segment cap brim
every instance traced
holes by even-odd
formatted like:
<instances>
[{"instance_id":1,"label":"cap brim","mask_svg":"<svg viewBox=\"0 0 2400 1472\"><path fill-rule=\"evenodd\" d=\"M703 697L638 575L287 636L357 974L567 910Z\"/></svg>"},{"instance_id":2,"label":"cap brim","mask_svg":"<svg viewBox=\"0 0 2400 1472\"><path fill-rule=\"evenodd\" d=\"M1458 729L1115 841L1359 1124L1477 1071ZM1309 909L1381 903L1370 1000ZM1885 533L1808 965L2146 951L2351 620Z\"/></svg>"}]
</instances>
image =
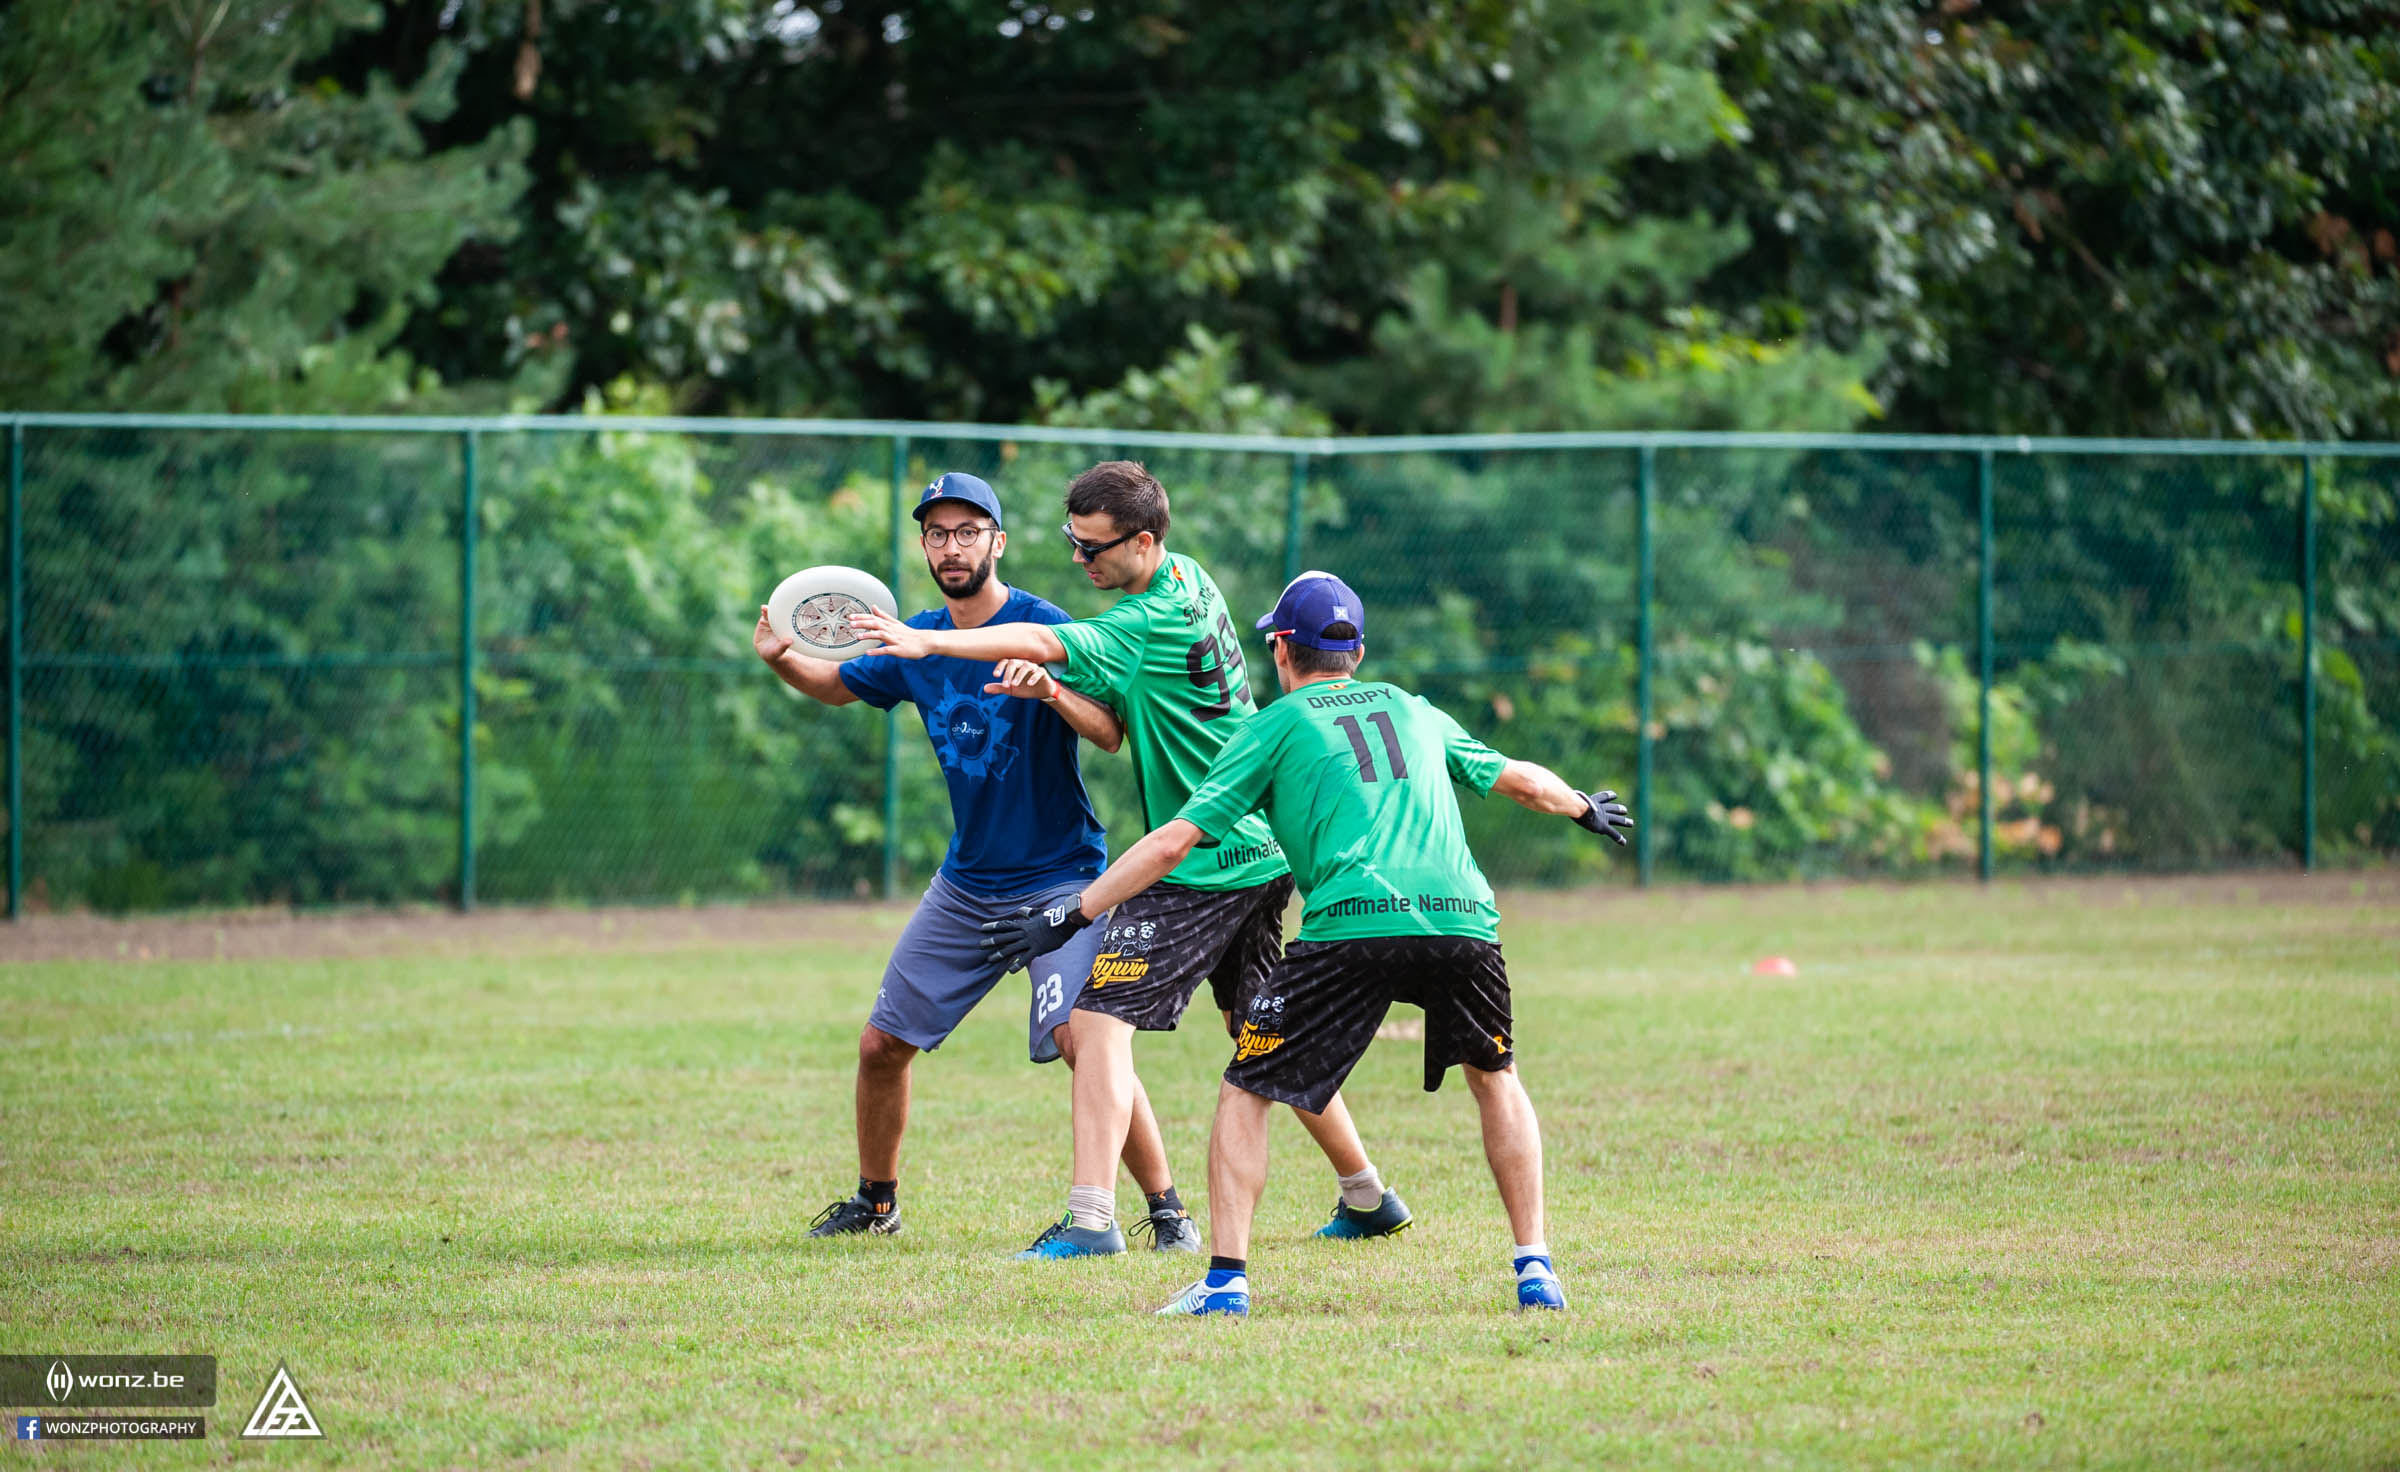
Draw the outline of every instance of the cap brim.
<instances>
[{"instance_id":1,"label":"cap brim","mask_svg":"<svg viewBox=\"0 0 2400 1472\"><path fill-rule=\"evenodd\" d=\"M912 511L912 517L922 523L931 508L946 501L966 506L980 514L994 517L995 525L999 524L999 517L991 509L964 497L943 495L921 500Z\"/></svg>"},{"instance_id":2,"label":"cap brim","mask_svg":"<svg viewBox=\"0 0 2400 1472\"><path fill-rule=\"evenodd\" d=\"M1254 630L1264 632L1276 627L1275 613L1271 611L1256 620L1254 624Z\"/></svg>"}]
</instances>

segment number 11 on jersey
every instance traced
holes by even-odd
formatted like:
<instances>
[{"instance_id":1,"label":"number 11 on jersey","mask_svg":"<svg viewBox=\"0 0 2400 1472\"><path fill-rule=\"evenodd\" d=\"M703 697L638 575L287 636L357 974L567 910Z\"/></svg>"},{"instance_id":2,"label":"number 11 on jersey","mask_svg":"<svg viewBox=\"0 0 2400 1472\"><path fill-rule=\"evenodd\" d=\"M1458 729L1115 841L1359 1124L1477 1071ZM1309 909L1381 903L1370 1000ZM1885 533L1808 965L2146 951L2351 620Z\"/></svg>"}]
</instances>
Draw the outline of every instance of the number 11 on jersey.
<instances>
[{"instance_id":1,"label":"number 11 on jersey","mask_svg":"<svg viewBox=\"0 0 2400 1472\"><path fill-rule=\"evenodd\" d=\"M1361 783L1375 783L1380 777L1358 717L1354 715L1343 715L1334 722L1348 737L1357 760ZM1405 780L1409 774L1390 715L1382 710L1369 713L1367 720L1378 728L1393 780Z\"/></svg>"}]
</instances>

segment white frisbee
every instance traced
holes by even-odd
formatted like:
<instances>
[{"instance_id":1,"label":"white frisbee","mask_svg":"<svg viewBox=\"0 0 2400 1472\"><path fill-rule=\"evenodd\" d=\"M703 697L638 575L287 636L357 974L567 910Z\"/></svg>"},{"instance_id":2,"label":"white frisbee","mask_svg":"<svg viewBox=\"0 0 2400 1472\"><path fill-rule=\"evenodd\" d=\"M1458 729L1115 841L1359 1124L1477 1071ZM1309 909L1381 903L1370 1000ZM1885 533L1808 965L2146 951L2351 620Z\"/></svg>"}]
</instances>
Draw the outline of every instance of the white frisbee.
<instances>
[{"instance_id":1,"label":"white frisbee","mask_svg":"<svg viewBox=\"0 0 2400 1472\"><path fill-rule=\"evenodd\" d=\"M880 642L860 639L848 624L851 615L872 609L897 617L897 600L882 581L868 572L842 565L820 565L794 573L776 586L767 603L770 626L793 639L799 652L808 657L837 662L880 650Z\"/></svg>"}]
</instances>

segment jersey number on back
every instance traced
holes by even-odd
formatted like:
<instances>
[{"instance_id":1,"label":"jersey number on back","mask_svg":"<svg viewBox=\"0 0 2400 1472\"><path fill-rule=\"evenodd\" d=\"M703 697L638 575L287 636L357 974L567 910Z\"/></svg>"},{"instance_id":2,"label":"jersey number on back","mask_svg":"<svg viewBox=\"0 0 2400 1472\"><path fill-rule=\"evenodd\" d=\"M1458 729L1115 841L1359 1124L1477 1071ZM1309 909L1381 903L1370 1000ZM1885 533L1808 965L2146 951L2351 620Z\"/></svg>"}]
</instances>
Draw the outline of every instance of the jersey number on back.
<instances>
[{"instance_id":1,"label":"jersey number on back","mask_svg":"<svg viewBox=\"0 0 2400 1472\"><path fill-rule=\"evenodd\" d=\"M1379 774L1359 719L1354 715L1343 715L1334 722L1348 737L1357 760L1362 783L1373 783L1379 781ZM1381 711L1370 712L1366 719L1377 727L1394 780L1405 780L1409 774L1390 715Z\"/></svg>"},{"instance_id":2,"label":"jersey number on back","mask_svg":"<svg viewBox=\"0 0 2400 1472\"><path fill-rule=\"evenodd\" d=\"M1215 633L1192 643L1187 652L1187 670L1190 681L1199 688L1215 690L1217 699L1192 708L1192 714L1203 723L1228 715L1231 711L1235 691L1244 680L1245 673L1237 637L1225 615L1220 611Z\"/></svg>"}]
</instances>

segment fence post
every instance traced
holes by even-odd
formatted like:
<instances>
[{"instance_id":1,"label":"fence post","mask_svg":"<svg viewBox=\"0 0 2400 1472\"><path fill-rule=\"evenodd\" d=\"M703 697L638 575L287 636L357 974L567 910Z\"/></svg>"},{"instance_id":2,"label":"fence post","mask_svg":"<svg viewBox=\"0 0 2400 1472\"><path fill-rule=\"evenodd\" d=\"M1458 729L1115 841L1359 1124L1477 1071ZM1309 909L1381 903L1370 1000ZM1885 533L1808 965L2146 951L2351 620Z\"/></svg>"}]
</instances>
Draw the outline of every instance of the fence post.
<instances>
[{"instance_id":1,"label":"fence post","mask_svg":"<svg viewBox=\"0 0 2400 1472\"><path fill-rule=\"evenodd\" d=\"M12 420L9 432L7 482L7 621L8 697L6 772L6 798L9 824L7 862L7 914L12 922L20 917L22 902L22 835L25 824L22 793L23 613L22 521L23 424Z\"/></svg>"},{"instance_id":2,"label":"fence post","mask_svg":"<svg viewBox=\"0 0 2400 1472\"><path fill-rule=\"evenodd\" d=\"M1994 876L1994 821L1991 699L1994 675L1994 570L1996 558L1994 528L1993 451L1986 447L1978 455L1979 566L1977 607L1979 684L1978 717L1979 880L1988 883Z\"/></svg>"},{"instance_id":3,"label":"fence post","mask_svg":"<svg viewBox=\"0 0 2400 1472\"><path fill-rule=\"evenodd\" d=\"M899 721L897 707L885 712L884 793L884 825L881 893L886 902L898 898L900 797L899 784ZM890 488L890 585L897 599L903 582L904 546L902 526L905 514L905 483L908 466L909 441L906 435L894 436Z\"/></svg>"},{"instance_id":4,"label":"fence post","mask_svg":"<svg viewBox=\"0 0 2400 1472\"><path fill-rule=\"evenodd\" d=\"M1652 883L1657 818L1653 811L1654 625L1655 577L1655 446L1647 443L1640 446L1638 486L1637 691L1637 771L1635 796L1637 879L1642 887Z\"/></svg>"},{"instance_id":5,"label":"fence post","mask_svg":"<svg viewBox=\"0 0 2400 1472\"><path fill-rule=\"evenodd\" d=\"M462 437L459 681L460 685L460 798L457 908L470 912L475 906L475 724L477 717L475 682L477 627L476 605L477 555L479 537L478 432L468 429Z\"/></svg>"},{"instance_id":6,"label":"fence post","mask_svg":"<svg viewBox=\"0 0 2400 1472\"><path fill-rule=\"evenodd\" d=\"M2305 870L2316 868L2316 456L2299 456L2299 867Z\"/></svg>"},{"instance_id":7,"label":"fence post","mask_svg":"<svg viewBox=\"0 0 2400 1472\"><path fill-rule=\"evenodd\" d=\"M1308 476L1308 455L1304 452L1296 452L1292 455L1287 513L1285 561L1285 579L1287 585L1299 576L1302 568L1304 497Z\"/></svg>"}]
</instances>

